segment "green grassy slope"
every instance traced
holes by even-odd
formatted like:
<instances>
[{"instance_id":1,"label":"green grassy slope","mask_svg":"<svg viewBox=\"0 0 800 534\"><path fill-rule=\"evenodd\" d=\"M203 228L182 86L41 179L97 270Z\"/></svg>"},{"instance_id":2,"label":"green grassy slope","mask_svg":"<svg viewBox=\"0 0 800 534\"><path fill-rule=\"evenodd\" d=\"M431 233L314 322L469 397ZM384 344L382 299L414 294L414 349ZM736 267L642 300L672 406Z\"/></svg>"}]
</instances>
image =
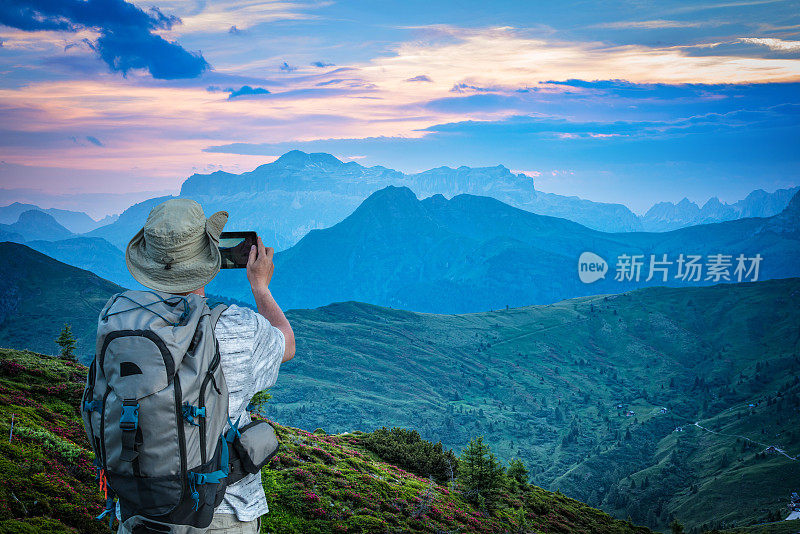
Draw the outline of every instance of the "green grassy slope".
<instances>
[{"instance_id":1,"label":"green grassy slope","mask_svg":"<svg viewBox=\"0 0 800 534\"><path fill-rule=\"evenodd\" d=\"M362 445L364 434L328 435L321 432L311 433L275 424L283 448L261 475L271 510L264 519L262 531L275 533L382 532L491 532L648 534L649 530L613 518L572 499L531 486L508 485L497 511L484 514L465 501L456 487L436 484L381 460ZM105 525L92 518L101 511L101 496L94 483L91 459L77 407L83 387L85 367L34 353L0 349L0 432L4 437L0 443L0 533L70 532L93 533L107 532ZM16 415L14 438L8 441L12 413Z\"/></svg>"},{"instance_id":2,"label":"green grassy slope","mask_svg":"<svg viewBox=\"0 0 800 534\"><path fill-rule=\"evenodd\" d=\"M61 263L20 244L4 242L0 244L0 346L16 347L47 353L56 353L58 348L54 341L65 323L70 323L77 340L77 354L84 356L94 353L97 318L100 311L110 296L122 290L120 287L89 272Z\"/></svg>"},{"instance_id":3,"label":"green grassy slope","mask_svg":"<svg viewBox=\"0 0 800 534\"><path fill-rule=\"evenodd\" d=\"M387 424L416 428L425 436L460 451L472 435L482 434L504 461L520 457L531 469L533 482L655 527L664 529L674 515L689 526L700 526L714 519L751 524L779 511L798 475L797 463L780 456L754 457L765 448L754 444L743 453L735 438L715 436L690 425L697 420L710 429L739 434L765 444L777 444L795 456L800 452L798 405L798 340L800 279L698 288L650 288L615 296L584 297L549 305L470 315L426 315L349 302L288 313L298 339L298 357L284 366L266 415L305 429L322 427L329 431L368 430ZM761 400L752 415L741 408ZM780 400L770 405L767 400L781 392Z\"/></svg>"}]
</instances>

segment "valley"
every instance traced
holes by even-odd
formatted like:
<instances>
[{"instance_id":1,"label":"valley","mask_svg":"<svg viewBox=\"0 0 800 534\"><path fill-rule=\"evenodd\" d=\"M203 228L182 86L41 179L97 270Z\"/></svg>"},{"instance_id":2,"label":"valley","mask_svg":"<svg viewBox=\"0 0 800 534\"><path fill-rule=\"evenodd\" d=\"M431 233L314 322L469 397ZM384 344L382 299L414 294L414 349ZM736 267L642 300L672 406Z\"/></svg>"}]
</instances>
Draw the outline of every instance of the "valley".
<instances>
[{"instance_id":1,"label":"valley","mask_svg":"<svg viewBox=\"0 0 800 534\"><path fill-rule=\"evenodd\" d=\"M750 524L783 514L787 496L800 478L796 456L800 454L799 407L800 278L692 288L653 287L614 295L594 295L543 305L471 314L443 315L410 312L355 302L341 302L319 308L287 312L298 339L298 357L285 365L264 413L273 420L310 431L319 428L334 433L394 426L417 429L423 437L460 451L471 437L482 435L504 464L517 457L527 464L532 482L657 529L663 529L675 518L695 529ZM0 322L0 345L50 351L64 321L72 322L82 362L91 358L96 315L106 298L118 288L87 272L59 263L21 245L6 244L5 270L19 257L32 267L2 288L5 317ZM36 295L21 302L14 295ZM772 445L787 455L766 451Z\"/></svg>"}]
</instances>

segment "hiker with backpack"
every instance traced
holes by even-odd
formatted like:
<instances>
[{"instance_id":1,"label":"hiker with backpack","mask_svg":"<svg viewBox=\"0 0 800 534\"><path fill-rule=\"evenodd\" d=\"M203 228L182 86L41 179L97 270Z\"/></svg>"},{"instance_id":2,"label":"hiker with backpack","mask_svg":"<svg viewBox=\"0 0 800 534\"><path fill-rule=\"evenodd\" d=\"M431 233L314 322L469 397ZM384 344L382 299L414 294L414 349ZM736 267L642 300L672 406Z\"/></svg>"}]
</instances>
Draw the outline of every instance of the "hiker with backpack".
<instances>
[{"instance_id":1,"label":"hiker with backpack","mask_svg":"<svg viewBox=\"0 0 800 534\"><path fill-rule=\"evenodd\" d=\"M119 533L259 533L261 516L269 511L259 471L277 451L278 442L272 427L264 420L251 421L247 406L254 394L275 384L280 365L295 355L294 331L268 289L274 270L272 248L265 248L260 237L251 249L247 264L247 277L259 312L238 305L209 307L203 290L220 270L219 238L228 216L223 211L206 218L200 205L189 199L172 199L153 207L143 228L131 240L126 251L126 263L134 279L153 291L126 291L110 298L99 317L96 356L90 367L81 407L88 438L93 448L100 486L106 494L106 509L98 519L120 520Z\"/></svg>"}]
</instances>

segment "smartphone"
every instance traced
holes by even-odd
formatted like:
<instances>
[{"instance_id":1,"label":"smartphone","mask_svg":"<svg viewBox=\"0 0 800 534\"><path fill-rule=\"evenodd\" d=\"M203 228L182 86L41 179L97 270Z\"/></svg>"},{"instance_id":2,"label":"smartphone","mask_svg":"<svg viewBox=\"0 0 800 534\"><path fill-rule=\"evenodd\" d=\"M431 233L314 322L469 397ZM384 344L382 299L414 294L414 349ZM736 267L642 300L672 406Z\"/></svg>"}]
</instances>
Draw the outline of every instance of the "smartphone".
<instances>
[{"instance_id":1,"label":"smartphone","mask_svg":"<svg viewBox=\"0 0 800 534\"><path fill-rule=\"evenodd\" d=\"M225 269L234 268L246 268L251 247L257 243L257 234L253 231L244 231L242 232L222 232L219 241L219 248L221 255L221 268Z\"/></svg>"}]
</instances>

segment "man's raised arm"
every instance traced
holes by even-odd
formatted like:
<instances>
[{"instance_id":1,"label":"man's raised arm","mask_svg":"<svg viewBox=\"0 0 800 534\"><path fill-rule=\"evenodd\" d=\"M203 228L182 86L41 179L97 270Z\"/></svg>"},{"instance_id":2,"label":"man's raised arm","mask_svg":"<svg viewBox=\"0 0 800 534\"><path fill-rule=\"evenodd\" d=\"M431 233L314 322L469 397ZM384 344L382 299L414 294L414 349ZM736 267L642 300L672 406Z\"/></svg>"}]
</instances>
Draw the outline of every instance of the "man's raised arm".
<instances>
[{"instance_id":1,"label":"man's raised arm","mask_svg":"<svg viewBox=\"0 0 800 534\"><path fill-rule=\"evenodd\" d=\"M258 312L267 319L270 323L284 334L285 342L285 350L282 363L292 359L295 353L295 340L293 331L290 324L274 299L268 287L274 272L273 256L275 251L270 247L265 249L261 238L257 237L257 246L252 246L249 255L247 266L247 275L257 306Z\"/></svg>"}]
</instances>

